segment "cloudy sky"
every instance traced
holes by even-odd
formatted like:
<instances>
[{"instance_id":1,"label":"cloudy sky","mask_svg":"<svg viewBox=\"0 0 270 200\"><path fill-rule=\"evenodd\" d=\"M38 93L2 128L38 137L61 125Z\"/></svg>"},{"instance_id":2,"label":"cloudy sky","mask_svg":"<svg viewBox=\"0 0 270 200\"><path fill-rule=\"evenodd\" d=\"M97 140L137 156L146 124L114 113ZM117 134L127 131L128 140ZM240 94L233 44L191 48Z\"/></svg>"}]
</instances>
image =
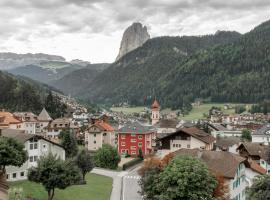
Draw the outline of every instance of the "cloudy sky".
<instances>
[{"instance_id":1,"label":"cloudy sky","mask_svg":"<svg viewBox=\"0 0 270 200\"><path fill-rule=\"evenodd\" d=\"M234 30L244 33L251 29L262 22L270 19L270 0L151 0L0 0L0 51L4 52L29 53L27 52L35 53L39 52L64 56L68 61L75 58L87 60L93 63L98 62L110 62L114 61L117 55L122 35L125 28L134 22L141 22L147 26L151 37L167 35L198 35L214 33L218 30Z\"/></svg>"}]
</instances>

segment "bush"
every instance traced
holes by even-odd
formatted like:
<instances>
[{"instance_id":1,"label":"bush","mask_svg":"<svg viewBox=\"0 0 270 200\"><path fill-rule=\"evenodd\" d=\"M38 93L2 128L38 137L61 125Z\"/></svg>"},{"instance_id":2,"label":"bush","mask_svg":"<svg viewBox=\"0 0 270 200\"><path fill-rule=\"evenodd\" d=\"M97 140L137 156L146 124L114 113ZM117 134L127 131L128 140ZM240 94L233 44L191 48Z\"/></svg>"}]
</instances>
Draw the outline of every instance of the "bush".
<instances>
[{"instance_id":1,"label":"bush","mask_svg":"<svg viewBox=\"0 0 270 200\"><path fill-rule=\"evenodd\" d=\"M141 158L136 158L128 162L123 165L123 170L125 170L143 161L142 160Z\"/></svg>"},{"instance_id":2,"label":"bush","mask_svg":"<svg viewBox=\"0 0 270 200\"><path fill-rule=\"evenodd\" d=\"M117 169L119 163L121 159L118 153L117 149L110 145L106 144L101 147L103 148L98 149L94 157L94 160L95 166L103 168L113 169Z\"/></svg>"}]
</instances>

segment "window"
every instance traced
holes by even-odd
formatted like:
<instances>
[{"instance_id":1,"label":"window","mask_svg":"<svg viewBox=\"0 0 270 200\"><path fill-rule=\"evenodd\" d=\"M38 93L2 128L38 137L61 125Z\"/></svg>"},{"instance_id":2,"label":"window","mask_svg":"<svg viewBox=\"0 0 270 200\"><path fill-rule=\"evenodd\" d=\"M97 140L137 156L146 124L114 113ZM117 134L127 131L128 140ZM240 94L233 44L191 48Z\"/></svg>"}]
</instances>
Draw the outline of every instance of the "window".
<instances>
[{"instance_id":1,"label":"window","mask_svg":"<svg viewBox=\"0 0 270 200\"><path fill-rule=\"evenodd\" d=\"M134 133L130 135L132 136L130 137L136 137L136 134Z\"/></svg>"},{"instance_id":2,"label":"window","mask_svg":"<svg viewBox=\"0 0 270 200\"><path fill-rule=\"evenodd\" d=\"M21 172L20 175L22 177L24 177L24 172Z\"/></svg>"},{"instance_id":3,"label":"window","mask_svg":"<svg viewBox=\"0 0 270 200\"><path fill-rule=\"evenodd\" d=\"M33 143L30 143L30 150L34 149L33 148Z\"/></svg>"},{"instance_id":4,"label":"window","mask_svg":"<svg viewBox=\"0 0 270 200\"><path fill-rule=\"evenodd\" d=\"M136 155L136 151L131 151L132 156L133 155Z\"/></svg>"},{"instance_id":5,"label":"window","mask_svg":"<svg viewBox=\"0 0 270 200\"><path fill-rule=\"evenodd\" d=\"M125 135L121 135L121 139L125 139L127 137Z\"/></svg>"},{"instance_id":6,"label":"window","mask_svg":"<svg viewBox=\"0 0 270 200\"><path fill-rule=\"evenodd\" d=\"M263 164L264 166L265 163L262 159L261 164Z\"/></svg>"},{"instance_id":7,"label":"window","mask_svg":"<svg viewBox=\"0 0 270 200\"><path fill-rule=\"evenodd\" d=\"M136 150L136 146L131 146L131 150Z\"/></svg>"},{"instance_id":8,"label":"window","mask_svg":"<svg viewBox=\"0 0 270 200\"><path fill-rule=\"evenodd\" d=\"M103 136L106 136L108 134L104 133L103 132Z\"/></svg>"},{"instance_id":9,"label":"window","mask_svg":"<svg viewBox=\"0 0 270 200\"><path fill-rule=\"evenodd\" d=\"M34 149L38 149L38 143L34 143Z\"/></svg>"},{"instance_id":10,"label":"window","mask_svg":"<svg viewBox=\"0 0 270 200\"><path fill-rule=\"evenodd\" d=\"M187 148L190 148L190 145L188 143Z\"/></svg>"},{"instance_id":11,"label":"window","mask_svg":"<svg viewBox=\"0 0 270 200\"><path fill-rule=\"evenodd\" d=\"M123 149L122 148L121 153L126 153L126 151L127 150Z\"/></svg>"},{"instance_id":12,"label":"window","mask_svg":"<svg viewBox=\"0 0 270 200\"><path fill-rule=\"evenodd\" d=\"M94 137L96 137L96 134L94 134Z\"/></svg>"},{"instance_id":13,"label":"window","mask_svg":"<svg viewBox=\"0 0 270 200\"><path fill-rule=\"evenodd\" d=\"M33 156L30 156L29 159L30 162L33 162Z\"/></svg>"},{"instance_id":14,"label":"window","mask_svg":"<svg viewBox=\"0 0 270 200\"><path fill-rule=\"evenodd\" d=\"M9 174L7 174L6 177L7 181L9 178Z\"/></svg>"},{"instance_id":15,"label":"window","mask_svg":"<svg viewBox=\"0 0 270 200\"><path fill-rule=\"evenodd\" d=\"M12 175L13 178L16 178L16 175L18 174L14 173Z\"/></svg>"},{"instance_id":16,"label":"window","mask_svg":"<svg viewBox=\"0 0 270 200\"><path fill-rule=\"evenodd\" d=\"M94 141L94 144L96 144L96 141Z\"/></svg>"},{"instance_id":17,"label":"window","mask_svg":"<svg viewBox=\"0 0 270 200\"><path fill-rule=\"evenodd\" d=\"M136 142L136 139L131 139L131 142Z\"/></svg>"},{"instance_id":18,"label":"window","mask_svg":"<svg viewBox=\"0 0 270 200\"><path fill-rule=\"evenodd\" d=\"M140 147L142 147L142 142L139 142L138 145Z\"/></svg>"},{"instance_id":19,"label":"window","mask_svg":"<svg viewBox=\"0 0 270 200\"><path fill-rule=\"evenodd\" d=\"M125 142L121 142L121 146L125 146Z\"/></svg>"},{"instance_id":20,"label":"window","mask_svg":"<svg viewBox=\"0 0 270 200\"><path fill-rule=\"evenodd\" d=\"M38 156L34 156L34 161L35 163L38 159Z\"/></svg>"},{"instance_id":21,"label":"window","mask_svg":"<svg viewBox=\"0 0 270 200\"><path fill-rule=\"evenodd\" d=\"M139 135L138 138L139 139L141 140L143 138L142 135Z\"/></svg>"}]
</instances>

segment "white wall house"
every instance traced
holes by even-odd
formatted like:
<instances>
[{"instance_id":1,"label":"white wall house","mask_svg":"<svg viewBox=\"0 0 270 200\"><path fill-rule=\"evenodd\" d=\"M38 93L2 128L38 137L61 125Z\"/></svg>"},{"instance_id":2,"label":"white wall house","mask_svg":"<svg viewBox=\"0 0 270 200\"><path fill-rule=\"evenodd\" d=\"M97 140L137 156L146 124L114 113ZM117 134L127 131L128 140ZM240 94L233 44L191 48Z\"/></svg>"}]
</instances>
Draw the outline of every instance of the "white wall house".
<instances>
[{"instance_id":1,"label":"white wall house","mask_svg":"<svg viewBox=\"0 0 270 200\"><path fill-rule=\"evenodd\" d=\"M27 172L29 168L37 166L37 162L40 157L48 155L50 153L59 157L60 159L65 160L65 150L60 145L46 139L41 136L38 135L22 133L21 131L6 129L7 130L2 130L2 136L12 138L24 144L25 146L25 150L27 151L28 155L28 159L21 167L7 166L6 168L7 180L10 181L24 180L27 179Z\"/></svg>"},{"instance_id":2,"label":"white wall house","mask_svg":"<svg viewBox=\"0 0 270 200\"><path fill-rule=\"evenodd\" d=\"M259 129L255 131L252 135L252 142L256 143L260 143L269 144L270 140L270 124L266 124L266 125Z\"/></svg>"},{"instance_id":3,"label":"white wall house","mask_svg":"<svg viewBox=\"0 0 270 200\"><path fill-rule=\"evenodd\" d=\"M25 133L32 134L36 134L36 128L38 123L37 116L34 114L30 112L17 112L13 113L15 117L21 121L22 122L21 129L21 130L25 130Z\"/></svg>"}]
</instances>

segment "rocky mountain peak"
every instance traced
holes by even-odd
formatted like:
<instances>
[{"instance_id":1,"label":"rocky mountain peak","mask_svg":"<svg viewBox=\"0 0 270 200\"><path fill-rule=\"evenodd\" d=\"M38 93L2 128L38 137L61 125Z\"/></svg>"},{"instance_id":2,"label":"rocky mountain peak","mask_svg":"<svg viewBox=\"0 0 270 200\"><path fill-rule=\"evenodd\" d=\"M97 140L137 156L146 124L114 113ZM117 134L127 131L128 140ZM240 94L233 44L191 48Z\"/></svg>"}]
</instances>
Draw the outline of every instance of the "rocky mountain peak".
<instances>
[{"instance_id":1,"label":"rocky mountain peak","mask_svg":"<svg viewBox=\"0 0 270 200\"><path fill-rule=\"evenodd\" d=\"M147 31L147 27L142 25L143 24L136 22L138 23L134 23L126 29L123 35L121 42L119 53L116 59L117 60L118 60L123 56L129 52L143 45L150 37L149 33Z\"/></svg>"}]
</instances>

